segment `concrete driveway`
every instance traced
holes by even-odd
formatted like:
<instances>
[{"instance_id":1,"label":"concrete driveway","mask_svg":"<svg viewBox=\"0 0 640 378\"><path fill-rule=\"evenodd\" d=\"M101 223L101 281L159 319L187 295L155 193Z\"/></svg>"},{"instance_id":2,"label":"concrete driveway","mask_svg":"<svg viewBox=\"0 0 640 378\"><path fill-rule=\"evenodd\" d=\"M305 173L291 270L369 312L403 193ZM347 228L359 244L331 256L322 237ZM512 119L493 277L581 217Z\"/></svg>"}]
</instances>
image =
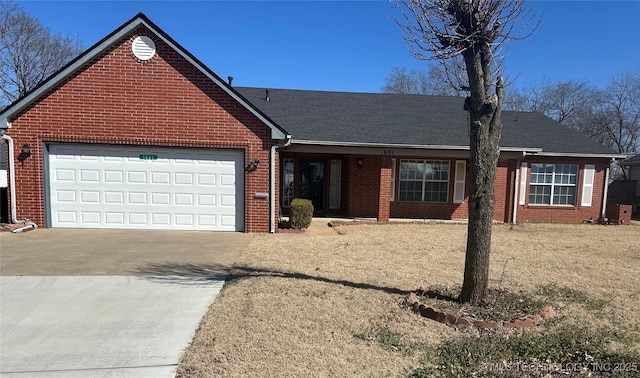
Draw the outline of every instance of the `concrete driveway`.
<instances>
[{"instance_id":1,"label":"concrete driveway","mask_svg":"<svg viewBox=\"0 0 640 378\"><path fill-rule=\"evenodd\" d=\"M46 229L22 234L0 233L0 376L12 377L173 377L182 351L187 347L203 316L223 285L227 270L250 239L250 235L234 233Z\"/></svg>"}]
</instances>

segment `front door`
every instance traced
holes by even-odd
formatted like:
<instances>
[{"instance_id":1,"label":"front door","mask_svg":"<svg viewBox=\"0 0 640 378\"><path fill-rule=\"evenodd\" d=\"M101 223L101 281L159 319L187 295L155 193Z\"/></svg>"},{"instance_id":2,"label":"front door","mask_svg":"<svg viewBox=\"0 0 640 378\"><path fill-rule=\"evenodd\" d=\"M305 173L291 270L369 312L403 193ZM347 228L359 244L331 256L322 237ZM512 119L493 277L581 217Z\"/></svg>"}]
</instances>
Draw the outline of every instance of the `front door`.
<instances>
[{"instance_id":1,"label":"front door","mask_svg":"<svg viewBox=\"0 0 640 378\"><path fill-rule=\"evenodd\" d=\"M324 211L324 197L325 175L325 161L303 161L301 166L302 170L301 191L301 198L307 199L311 200L314 207L314 214L322 214Z\"/></svg>"}]
</instances>

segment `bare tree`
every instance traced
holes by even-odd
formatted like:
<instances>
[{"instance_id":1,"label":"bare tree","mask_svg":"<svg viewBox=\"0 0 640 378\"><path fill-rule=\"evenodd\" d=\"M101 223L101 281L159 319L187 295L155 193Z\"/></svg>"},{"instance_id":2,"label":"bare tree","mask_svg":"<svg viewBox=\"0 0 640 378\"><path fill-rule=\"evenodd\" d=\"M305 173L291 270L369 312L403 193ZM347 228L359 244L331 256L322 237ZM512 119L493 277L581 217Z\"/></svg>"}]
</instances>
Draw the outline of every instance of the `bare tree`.
<instances>
[{"instance_id":1,"label":"bare tree","mask_svg":"<svg viewBox=\"0 0 640 378\"><path fill-rule=\"evenodd\" d=\"M24 95L58 70L82 51L82 46L78 39L53 33L40 22L11 1L0 0L0 82L1 86L0 99L0 109Z\"/></svg>"},{"instance_id":2,"label":"bare tree","mask_svg":"<svg viewBox=\"0 0 640 378\"><path fill-rule=\"evenodd\" d=\"M505 109L513 110L541 112L562 124L574 128L590 138L615 150L621 154L634 154L640 151L640 72L628 72L613 76L605 89L598 90L590 86L585 82L573 80L553 82L544 80L510 92L505 101ZM621 172L624 177L627 172Z\"/></svg>"},{"instance_id":3,"label":"bare tree","mask_svg":"<svg viewBox=\"0 0 640 378\"><path fill-rule=\"evenodd\" d=\"M450 82L444 69L434 65L430 65L428 72L415 70L407 72L405 68L393 67L390 74L385 79L385 84L381 91L385 93L414 94L445 96L460 96L462 92L458 90Z\"/></svg>"},{"instance_id":4,"label":"bare tree","mask_svg":"<svg viewBox=\"0 0 640 378\"><path fill-rule=\"evenodd\" d=\"M409 94L420 94L425 95L429 94L429 84L427 76L425 72L412 70L408 74L405 68L393 67L390 74L385 79L385 84L381 91L384 93Z\"/></svg>"},{"instance_id":5,"label":"bare tree","mask_svg":"<svg viewBox=\"0 0 640 378\"><path fill-rule=\"evenodd\" d=\"M544 79L540 82L531 84L523 87L518 90L513 90L506 96L505 103L505 109L511 110L524 111L540 112L557 121L565 125L577 128L581 118L578 113L583 112L590 107L595 95L595 89L591 88L586 82L574 80L552 82Z\"/></svg>"},{"instance_id":6,"label":"bare tree","mask_svg":"<svg viewBox=\"0 0 640 378\"><path fill-rule=\"evenodd\" d=\"M613 77L606 88L598 93L597 102L592 114L592 123L587 131L601 139L603 143L613 148L621 154L634 154L640 152L640 72L619 74ZM623 170L622 175L627 180L627 172Z\"/></svg>"},{"instance_id":7,"label":"bare tree","mask_svg":"<svg viewBox=\"0 0 640 378\"><path fill-rule=\"evenodd\" d=\"M494 185L502 126L501 111L504 94L504 82L499 73L500 68L499 49L506 41L520 38L514 29L527 13L524 0L401 0L394 3L402 14L402 19L396 21L403 31L405 40L409 45L414 56L420 59L434 59L451 66L451 62L462 62L466 73L466 83L459 84L468 94L463 108L469 113L470 147L469 219L468 226L464 278L460 299L463 302L477 303L484 300L488 283L490 249L494 208Z\"/></svg>"}]
</instances>

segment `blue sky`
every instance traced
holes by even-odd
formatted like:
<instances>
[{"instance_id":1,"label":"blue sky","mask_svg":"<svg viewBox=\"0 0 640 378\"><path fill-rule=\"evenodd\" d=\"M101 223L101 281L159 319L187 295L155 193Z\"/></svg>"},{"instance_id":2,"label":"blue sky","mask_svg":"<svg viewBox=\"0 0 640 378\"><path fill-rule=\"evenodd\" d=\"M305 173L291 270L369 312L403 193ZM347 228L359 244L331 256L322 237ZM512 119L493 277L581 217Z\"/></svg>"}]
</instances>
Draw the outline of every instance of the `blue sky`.
<instances>
[{"instance_id":1,"label":"blue sky","mask_svg":"<svg viewBox=\"0 0 640 378\"><path fill-rule=\"evenodd\" d=\"M77 36L88 48L138 13L143 12L156 24L221 77L234 76L234 85L260 87L365 92L379 92L393 66L426 71L428 62L417 60L410 55L399 28L391 19L399 14L384 0L352 1L157 1L15 1L24 9L53 31ZM506 59L506 73L516 87L543 80L584 80L595 87L604 87L613 74L640 70L640 1L532 1L535 12L543 14L542 25L526 40L510 42Z\"/></svg>"}]
</instances>

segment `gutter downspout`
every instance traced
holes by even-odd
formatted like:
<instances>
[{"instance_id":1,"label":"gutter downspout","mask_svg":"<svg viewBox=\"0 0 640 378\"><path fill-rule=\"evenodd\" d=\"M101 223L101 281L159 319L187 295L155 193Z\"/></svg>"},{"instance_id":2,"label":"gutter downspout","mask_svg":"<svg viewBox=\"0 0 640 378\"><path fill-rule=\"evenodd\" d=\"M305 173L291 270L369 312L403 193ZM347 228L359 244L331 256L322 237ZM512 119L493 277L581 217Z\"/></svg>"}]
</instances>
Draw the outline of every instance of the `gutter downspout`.
<instances>
[{"instance_id":1,"label":"gutter downspout","mask_svg":"<svg viewBox=\"0 0 640 378\"><path fill-rule=\"evenodd\" d=\"M276 216L275 215L276 205L275 201L276 181L275 173L276 171L275 163L276 151L279 148L285 148L291 146L291 135L287 135L285 143L271 146L270 153L270 162L269 166L270 172L270 193L269 197L270 201L269 205L269 209L270 233L274 234L276 230L275 227Z\"/></svg>"},{"instance_id":2,"label":"gutter downspout","mask_svg":"<svg viewBox=\"0 0 640 378\"><path fill-rule=\"evenodd\" d=\"M520 175L522 160L527 154L524 150L522 156L517 159L516 168L515 180L514 187L514 194L513 203L512 210L513 208L512 215L512 224L517 224L517 207L519 202L520 192L519 194L520 182L521 180Z\"/></svg>"},{"instance_id":3,"label":"gutter downspout","mask_svg":"<svg viewBox=\"0 0 640 378\"><path fill-rule=\"evenodd\" d=\"M610 162L607 166L605 176L603 197L601 207L601 219L604 219L606 215L606 209L608 193L608 189L610 174L610 168L611 164L616 160L612 158Z\"/></svg>"},{"instance_id":4,"label":"gutter downspout","mask_svg":"<svg viewBox=\"0 0 640 378\"><path fill-rule=\"evenodd\" d=\"M9 175L10 197L11 222L15 224L26 224L26 226L16 229L11 232L16 233L21 232L26 229L33 228L37 228L37 225L26 218L23 220L18 220L17 217L16 198L15 181L15 177L14 148L14 143L13 139L9 136L5 134L5 130L0 131L1 138L7 140L8 144L7 149L8 149Z\"/></svg>"}]
</instances>

